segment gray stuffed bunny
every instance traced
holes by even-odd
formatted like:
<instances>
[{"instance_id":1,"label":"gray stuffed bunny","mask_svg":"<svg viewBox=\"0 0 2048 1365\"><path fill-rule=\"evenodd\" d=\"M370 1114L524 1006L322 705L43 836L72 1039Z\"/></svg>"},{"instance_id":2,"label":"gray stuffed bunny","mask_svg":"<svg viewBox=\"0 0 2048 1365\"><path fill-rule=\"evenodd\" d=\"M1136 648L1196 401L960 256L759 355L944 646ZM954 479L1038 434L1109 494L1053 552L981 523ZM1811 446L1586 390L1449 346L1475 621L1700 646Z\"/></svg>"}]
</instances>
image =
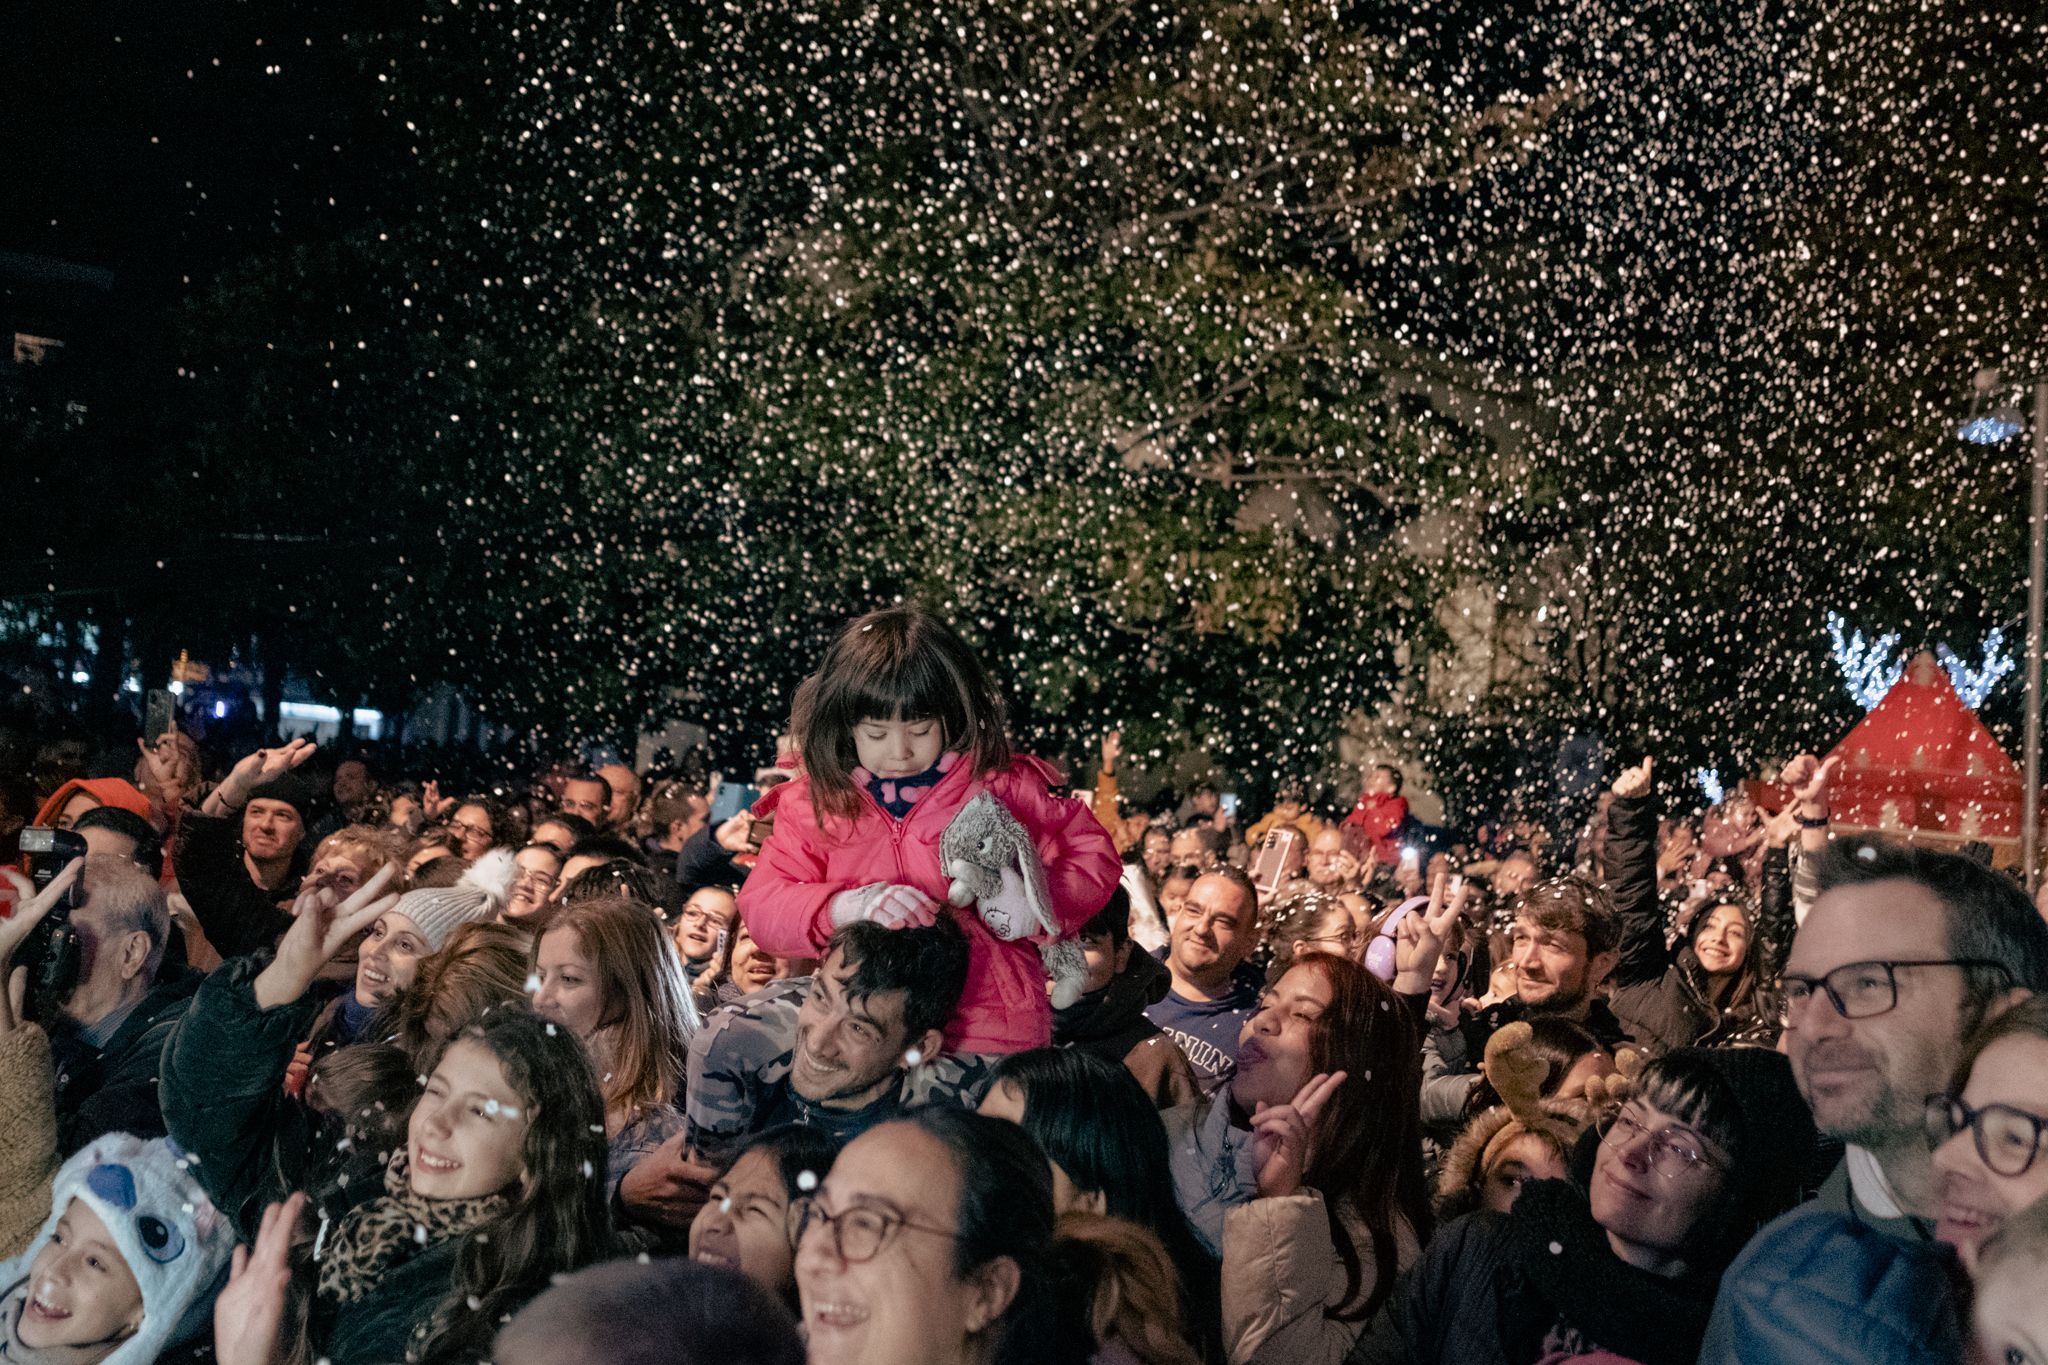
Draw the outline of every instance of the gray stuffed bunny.
<instances>
[{"instance_id":1,"label":"gray stuffed bunny","mask_svg":"<svg viewBox=\"0 0 2048 1365\"><path fill-rule=\"evenodd\" d=\"M1008 942L1030 937L1038 941L1040 954L1053 983L1051 1001L1055 1008L1065 1008L1078 1000L1086 974L1085 960L1076 940L1060 937L1060 927L1051 907L1043 868L1028 831L995 796L985 790L968 801L949 823L940 840L941 868L950 880L948 900L957 907L977 906L980 916L998 938Z\"/></svg>"}]
</instances>

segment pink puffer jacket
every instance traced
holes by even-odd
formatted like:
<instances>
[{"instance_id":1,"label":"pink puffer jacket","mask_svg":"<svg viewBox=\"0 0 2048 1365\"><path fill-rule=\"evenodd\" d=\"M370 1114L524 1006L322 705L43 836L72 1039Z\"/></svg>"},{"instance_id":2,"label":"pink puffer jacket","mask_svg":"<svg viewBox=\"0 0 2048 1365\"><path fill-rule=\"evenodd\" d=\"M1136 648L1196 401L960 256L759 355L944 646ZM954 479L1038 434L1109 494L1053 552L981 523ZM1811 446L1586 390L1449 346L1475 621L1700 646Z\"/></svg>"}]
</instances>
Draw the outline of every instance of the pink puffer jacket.
<instances>
[{"instance_id":1,"label":"pink puffer jacket","mask_svg":"<svg viewBox=\"0 0 2048 1365\"><path fill-rule=\"evenodd\" d=\"M862 788L860 814L852 823L832 818L821 831L804 775L770 789L754 807L756 816L774 815L775 825L737 899L749 933L763 949L778 956L819 957L831 936L830 901L839 892L883 881L911 886L944 904L949 883L940 866L939 840L952 817L978 792L990 789L1031 833L1045 869L1053 909L1064 931L1070 934L1102 908L1118 882L1122 867L1109 836L1082 800L1055 797L1050 789L1059 772L1040 760L1020 756L1006 772L976 777L958 763L897 823ZM1049 1045L1052 1029L1044 966L1033 943L999 941L970 907L953 912L970 940L969 971L960 1004L944 1033L949 1051L1004 1054Z\"/></svg>"}]
</instances>

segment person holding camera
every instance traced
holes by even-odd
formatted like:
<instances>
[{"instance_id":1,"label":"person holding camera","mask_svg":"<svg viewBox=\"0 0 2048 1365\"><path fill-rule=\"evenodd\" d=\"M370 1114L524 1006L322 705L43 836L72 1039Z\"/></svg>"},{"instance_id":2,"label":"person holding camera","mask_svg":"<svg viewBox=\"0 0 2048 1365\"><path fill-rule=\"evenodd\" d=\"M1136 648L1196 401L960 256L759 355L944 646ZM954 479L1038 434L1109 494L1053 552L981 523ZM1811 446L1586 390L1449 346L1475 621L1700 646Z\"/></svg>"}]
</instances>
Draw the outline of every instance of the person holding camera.
<instances>
[{"instance_id":1,"label":"person holding camera","mask_svg":"<svg viewBox=\"0 0 2048 1365\"><path fill-rule=\"evenodd\" d=\"M165 1040L196 990L198 974L164 964L171 920L164 890L149 873L132 860L112 853L72 858L41 892L12 869L0 871L12 881L23 907L6 926L58 913L71 932L33 943L22 955L30 983L27 1010L48 1032L60 1150L68 1155L105 1133L128 1132L144 1138L163 1135L164 1126L157 1094L157 1068Z\"/></svg>"}]
</instances>

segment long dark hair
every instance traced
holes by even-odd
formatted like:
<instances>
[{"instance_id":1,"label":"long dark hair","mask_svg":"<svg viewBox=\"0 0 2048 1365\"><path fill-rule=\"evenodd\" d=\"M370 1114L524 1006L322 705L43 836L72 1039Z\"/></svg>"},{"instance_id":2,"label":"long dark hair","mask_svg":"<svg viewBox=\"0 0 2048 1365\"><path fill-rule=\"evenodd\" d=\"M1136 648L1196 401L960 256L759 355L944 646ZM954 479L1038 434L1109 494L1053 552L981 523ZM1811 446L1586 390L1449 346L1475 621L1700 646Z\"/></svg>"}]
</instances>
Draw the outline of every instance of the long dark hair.
<instances>
[{"instance_id":1,"label":"long dark hair","mask_svg":"<svg viewBox=\"0 0 2048 1365\"><path fill-rule=\"evenodd\" d=\"M603 897L566 904L532 943L532 962L536 971L541 941L548 936L568 932L591 965L606 1013L600 1027L611 1031L610 1076L602 1083L606 1108L634 1113L676 1100L683 1087L682 1066L699 1020L679 958L656 912L649 905L621 897Z\"/></svg>"},{"instance_id":2,"label":"long dark hair","mask_svg":"<svg viewBox=\"0 0 2048 1365\"><path fill-rule=\"evenodd\" d=\"M851 773L859 765L852 732L862 720L940 721L944 748L962 753L976 775L1007 769L1012 760L1005 702L974 652L949 624L917 606L899 606L868 613L845 626L829 645L816 671L798 690L791 722L821 828L826 816L851 820L859 811L859 796Z\"/></svg>"},{"instance_id":3,"label":"long dark hair","mask_svg":"<svg viewBox=\"0 0 2048 1365\"><path fill-rule=\"evenodd\" d=\"M1006 1055L993 1070L990 1085L1013 1085L1023 1096L1022 1126L1081 1192L1100 1192L1107 1215L1139 1225L1157 1237L1178 1273L1182 1320L1189 1325L1189 1336L1207 1353L1222 1340L1216 1265L1190 1229L1174 1189L1167 1132L1156 1108L1126 1067L1079 1048L1044 1048Z\"/></svg>"},{"instance_id":4,"label":"long dark hair","mask_svg":"<svg viewBox=\"0 0 2048 1365\"><path fill-rule=\"evenodd\" d=\"M1292 966L1318 972L1330 990L1331 1004L1312 1025L1309 1051L1311 1073L1347 1073L1318 1119L1304 1184L1323 1193L1332 1239L1347 1276L1344 1296L1326 1315L1345 1322L1366 1320L1390 1294L1399 1271L1398 1219L1406 1224L1417 1243L1426 1242L1433 1223L1421 1156L1419 1042L1407 1011L1389 987L1350 959L1313 951L1297 958ZM1339 1216L1339 1204L1346 1204L1368 1230L1374 1274L1371 1290L1365 1293L1362 1257Z\"/></svg>"},{"instance_id":5,"label":"long dark hair","mask_svg":"<svg viewBox=\"0 0 2048 1365\"><path fill-rule=\"evenodd\" d=\"M523 1006L490 1010L450 1040L476 1043L493 1054L528 1110L529 1124L523 1143L520 1181L511 1192L511 1207L484 1228L464 1238L458 1248L450 1292L436 1307L407 1358L422 1363L485 1360L501 1321L548 1287L553 1277L609 1257L615 1249L610 1214L604 1110L596 1077L581 1046L566 1030L552 1028Z\"/></svg>"},{"instance_id":6,"label":"long dark hair","mask_svg":"<svg viewBox=\"0 0 2048 1365\"><path fill-rule=\"evenodd\" d=\"M1741 912L1746 931L1744 956L1725 989L1717 991L1711 979L1700 966L1702 982L1708 994L1708 1001L1724 1013L1749 1006L1760 984L1760 965L1763 947L1757 929L1757 908L1749 897L1741 893L1725 891L1698 906L1686 927L1684 951L1691 956L1694 966L1699 967L1695 944L1713 913L1725 905Z\"/></svg>"},{"instance_id":7,"label":"long dark hair","mask_svg":"<svg viewBox=\"0 0 2048 1365\"><path fill-rule=\"evenodd\" d=\"M953 1269L956 1278L966 1278L991 1261L1007 1257L1019 1267L1019 1289L1009 1305L986 1330L992 1347L985 1358L989 1365L1062 1365L1089 1358L1092 1342L1065 1339L1053 1275L1054 1207L1051 1171L1043 1150L1017 1125L952 1107L928 1106L911 1112L905 1119L942 1144L953 1159L958 1186Z\"/></svg>"}]
</instances>

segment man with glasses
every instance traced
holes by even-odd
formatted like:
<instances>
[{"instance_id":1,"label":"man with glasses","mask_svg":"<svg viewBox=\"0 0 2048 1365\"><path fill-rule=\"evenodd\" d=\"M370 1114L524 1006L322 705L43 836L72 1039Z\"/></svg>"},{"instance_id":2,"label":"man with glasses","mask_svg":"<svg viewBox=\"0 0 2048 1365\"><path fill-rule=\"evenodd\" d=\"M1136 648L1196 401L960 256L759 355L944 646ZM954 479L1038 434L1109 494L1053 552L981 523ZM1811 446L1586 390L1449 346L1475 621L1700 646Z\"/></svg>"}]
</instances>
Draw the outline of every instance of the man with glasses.
<instances>
[{"instance_id":1,"label":"man with glasses","mask_svg":"<svg viewBox=\"0 0 2048 1365\"><path fill-rule=\"evenodd\" d=\"M1941 1278L1930 1262L1937 1185L1925 1125L1927 1097L1945 1092L1971 1030L2048 983L2048 926L2013 882L1968 858L1871 839L1835 841L1818 860L1819 897L1795 937L1782 982L1783 1047L1818 1128L1848 1149L1813 1201L1762 1232L1724 1279L1703 1361L1827 1359L1816 1342L1866 1341L1872 1328L1946 1339L1957 1336L1953 1310L1942 1296L1921 1292ZM1894 1287L1875 1297L1849 1288L1856 1282Z\"/></svg>"}]
</instances>

